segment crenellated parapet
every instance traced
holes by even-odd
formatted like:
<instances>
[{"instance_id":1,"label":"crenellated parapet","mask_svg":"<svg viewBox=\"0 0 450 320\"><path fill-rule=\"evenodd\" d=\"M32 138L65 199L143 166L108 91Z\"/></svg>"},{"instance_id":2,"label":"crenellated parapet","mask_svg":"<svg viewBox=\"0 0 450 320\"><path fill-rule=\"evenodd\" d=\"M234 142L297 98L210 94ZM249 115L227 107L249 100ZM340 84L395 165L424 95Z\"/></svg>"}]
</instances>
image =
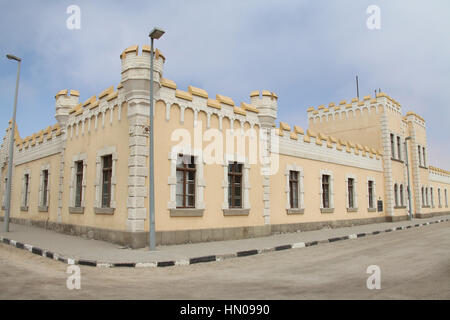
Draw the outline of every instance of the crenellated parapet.
<instances>
[{"instance_id":1,"label":"crenellated parapet","mask_svg":"<svg viewBox=\"0 0 450 320\"><path fill-rule=\"evenodd\" d=\"M65 126L70 112L79 102L79 91L75 90L69 90L65 89L59 91L55 96L55 117L59 124L63 127Z\"/></svg>"},{"instance_id":2,"label":"crenellated parapet","mask_svg":"<svg viewBox=\"0 0 450 320\"><path fill-rule=\"evenodd\" d=\"M170 120L170 107L173 105L179 105L181 112L180 122L183 123L185 110L189 109L193 110L194 116L194 122L196 122L199 112L205 112L207 116L207 128L210 128L210 119L213 114L218 116L219 120L219 129L222 130L222 119L227 118L232 122L237 119L243 128L245 122L248 122L251 127L255 125L259 124L259 117L263 111L252 103L242 102L237 105L232 98L221 94L216 94L215 98L211 98L206 90L189 85L187 91L178 89L177 85L172 79L161 78L161 88L159 92L159 99L166 104L166 120Z\"/></svg>"},{"instance_id":3,"label":"crenellated parapet","mask_svg":"<svg viewBox=\"0 0 450 320\"><path fill-rule=\"evenodd\" d=\"M328 106L322 105L318 106L317 108L311 107L307 109L308 119L309 122L326 122L336 120L343 120L357 117L362 114L366 113L370 115L374 113L377 114L384 108L389 111L400 116L402 115L401 106L396 100L386 94L387 93L379 92L374 99L371 95L364 96L362 100L355 98L348 102L345 100L341 100L338 105L333 102L329 103Z\"/></svg>"},{"instance_id":4,"label":"crenellated parapet","mask_svg":"<svg viewBox=\"0 0 450 320\"><path fill-rule=\"evenodd\" d=\"M143 46L140 54L139 53L139 47L135 45L124 50L120 56L121 60L121 82L124 87L124 91L126 99L142 99L148 101L149 99L150 63L151 47L145 45ZM163 69L165 58L157 48L154 52L153 68L154 86L155 98L160 85L161 79L163 75Z\"/></svg>"},{"instance_id":5,"label":"crenellated parapet","mask_svg":"<svg viewBox=\"0 0 450 320\"><path fill-rule=\"evenodd\" d=\"M98 96L93 96L84 101L85 102L78 103L69 110L68 114L68 118L66 122L68 138L71 138L80 134L84 135L85 131L90 132L91 128L96 131L99 127L103 128L106 122L113 123L113 111L117 108L118 117L119 122L121 120L122 104L126 101L123 92L123 85L119 84L116 91L112 85L98 94ZM109 110L109 118L106 120L106 114ZM101 123L98 122L100 118Z\"/></svg>"},{"instance_id":6,"label":"crenellated parapet","mask_svg":"<svg viewBox=\"0 0 450 320\"><path fill-rule=\"evenodd\" d=\"M425 124L425 120L422 117L415 113L409 110L403 118L404 121L416 124L423 128L426 128Z\"/></svg>"},{"instance_id":7,"label":"crenellated parapet","mask_svg":"<svg viewBox=\"0 0 450 320\"><path fill-rule=\"evenodd\" d=\"M258 115L262 126L272 126L275 122L276 117L277 119L278 103L277 105L278 96L273 92L266 90L259 91L255 90L250 93L251 104L259 111Z\"/></svg>"},{"instance_id":8,"label":"crenellated parapet","mask_svg":"<svg viewBox=\"0 0 450 320\"><path fill-rule=\"evenodd\" d=\"M450 171L449 171L432 166L430 166L428 167L429 175L429 180L432 181L441 183L448 184L450 185Z\"/></svg>"},{"instance_id":9,"label":"crenellated parapet","mask_svg":"<svg viewBox=\"0 0 450 320\"><path fill-rule=\"evenodd\" d=\"M281 122L279 128L276 128L276 132L280 138L280 154L295 156L303 158L307 158L346 165L357 166L368 169L382 171L382 152L369 146L365 146L328 135L321 132L316 132L308 129L306 132L299 126L294 125L292 128L287 123Z\"/></svg>"}]
</instances>

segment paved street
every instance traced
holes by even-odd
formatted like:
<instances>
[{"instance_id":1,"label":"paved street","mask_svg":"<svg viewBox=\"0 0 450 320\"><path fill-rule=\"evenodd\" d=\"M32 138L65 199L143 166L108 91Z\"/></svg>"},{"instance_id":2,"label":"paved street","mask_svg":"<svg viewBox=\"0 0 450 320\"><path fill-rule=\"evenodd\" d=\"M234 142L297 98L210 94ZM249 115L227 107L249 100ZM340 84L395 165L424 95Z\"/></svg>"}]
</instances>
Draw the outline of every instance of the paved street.
<instances>
[{"instance_id":1,"label":"paved street","mask_svg":"<svg viewBox=\"0 0 450 320\"><path fill-rule=\"evenodd\" d=\"M81 266L81 290L70 290L66 289L67 265L0 243L0 299L317 299L450 299L450 221L419 228L415 228L304 248L273 252L253 256L195 265L164 268L97 268ZM369 275L365 271L369 265L378 265L381 269L381 290L368 290L365 283Z\"/></svg>"}]
</instances>

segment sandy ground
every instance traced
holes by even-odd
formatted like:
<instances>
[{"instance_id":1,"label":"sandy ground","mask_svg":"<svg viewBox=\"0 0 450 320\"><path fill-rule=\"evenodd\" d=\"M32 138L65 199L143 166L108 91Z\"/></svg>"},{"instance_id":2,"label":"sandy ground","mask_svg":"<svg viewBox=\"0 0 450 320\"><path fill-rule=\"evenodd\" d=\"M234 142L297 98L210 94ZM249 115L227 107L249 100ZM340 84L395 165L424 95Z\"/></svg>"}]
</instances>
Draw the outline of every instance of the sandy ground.
<instances>
[{"instance_id":1,"label":"sandy ground","mask_svg":"<svg viewBox=\"0 0 450 320\"><path fill-rule=\"evenodd\" d=\"M450 221L432 225L357 239L342 241L311 247L276 252L197 265L142 269L124 268L105 268L81 267L81 290L68 290L66 286L67 274L67 265L0 243L0 299L450 299ZM366 272L369 265L378 265L381 270L381 290L367 290L366 281L369 276Z\"/></svg>"}]
</instances>

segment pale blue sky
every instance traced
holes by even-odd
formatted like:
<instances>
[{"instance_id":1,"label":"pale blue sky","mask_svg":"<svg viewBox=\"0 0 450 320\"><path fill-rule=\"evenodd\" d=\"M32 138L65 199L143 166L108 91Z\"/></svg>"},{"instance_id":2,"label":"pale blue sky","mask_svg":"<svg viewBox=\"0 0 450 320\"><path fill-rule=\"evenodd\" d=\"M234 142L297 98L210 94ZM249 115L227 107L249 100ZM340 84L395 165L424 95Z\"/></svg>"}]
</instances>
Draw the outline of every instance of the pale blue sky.
<instances>
[{"instance_id":1,"label":"pale blue sky","mask_svg":"<svg viewBox=\"0 0 450 320\"><path fill-rule=\"evenodd\" d=\"M10 1L0 0L0 27L0 129L3 133L12 114L16 69L16 64L4 58L7 52L23 58L17 119L20 135L24 137L54 123L54 96L60 89L75 89L80 91L81 102L111 85L117 86L120 80L120 54L124 48L136 44L149 44L148 32L155 24L166 30L166 34L156 44L166 56L165 77L176 81L180 89L187 89L188 84L204 88L213 96L218 93L232 97L236 103L249 100L251 90L266 89L276 92L279 97L279 120L307 128L306 111L308 107L355 97L355 73L360 77L360 96L373 93L375 88L380 88L402 104L403 113L412 110L426 119L430 164L450 170L449 126L450 114L450 1L445 1L260 1L91 1ZM81 30L66 29L67 6L77 4L81 10ZM381 30L368 30L366 9L373 3L381 8Z\"/></svg>"}]
</instances>

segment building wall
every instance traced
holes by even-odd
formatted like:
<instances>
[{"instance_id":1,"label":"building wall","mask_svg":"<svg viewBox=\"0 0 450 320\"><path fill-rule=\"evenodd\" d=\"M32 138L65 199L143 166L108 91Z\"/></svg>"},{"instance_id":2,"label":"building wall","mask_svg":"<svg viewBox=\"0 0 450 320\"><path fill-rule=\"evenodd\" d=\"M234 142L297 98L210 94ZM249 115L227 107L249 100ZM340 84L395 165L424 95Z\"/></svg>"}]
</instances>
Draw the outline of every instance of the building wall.
<instances>
[{"instance_id":1,"label":"building wall","mask_svg":"<svg viewBox=\"0 0 450 320\"><path fill-rule=\"evenodd\" d=\"M155 209L157 233L165 233L198 230L225 230L336 221L378 221L382 219L404 219L408 213L407 189L408 177L406 170L403 143L408 135L408 159L413 213L419 217L448 211L445 201L445 190L450 190L450 174L446 171L428 166L429 160L427 152L425 165L419 166L417 146L427 148L425 120L410 111L404 117L399 103L384 93L340 103L308 109L309 129L305 131L300 127L282 122L276 127L278 105L276 94L265 90L251 92L249 103L236 104L231 98L218 94L213 99L205 90L189 86L187 91L179 90L175 82L163 77L164 56L156 50L154 76ZM150 48L144 46L140 53L137 46L131 46L120 55L122 79L116 91L110 87L82 103L78 101L79 93L75 90L61 90L55 97L55 104L57 124L22 139L16 129L11 217L71 226L71 231L79 229L81 233L94 228L114 233L106 239L123 243L133 242L133 247L142 245L148 229L149 143L148 135L149 109ZM177 209L175 200L176 180L176 157L180 153L196 156L196 206L192 209ZM229 210L227 197L228 187L227 166L230 161L243 162L243 210ZM111 209L100 209L101 171L101 155L113 154L113 185ZM288 170L300 170L301 208L292 211L289 205ZM84 161L83 208L74 209L74 161ZM39 211L40 171L47 166L50 173L49 206L47 211ZM332 210L321 210L321 177L323 173L332 175ZM0 195L4 198L8 138L8 130L0 151L1 178ZM28 211L21 210L23 172L29 172L31 179ZM348 209L347 181L350 177L355 179L355 209ZM434 206L422 206L421 187L428 188L429 198L433 187ZM395 206L394 184L404 187L404 201ZM391 154L390 133L395 134L395 149L397 149L397 136L401 138L401 156L398 160L398 150ZM374 181L374 208L368 208L368 179ZM236 145L229 150L230 133L236 141L243 137L245 153L241 154ZM376 210L378 200L383 201L383 211ZM222 142L217 149L211 148L218 139ZM130 238L141 235L139 245ZM438 205L438 189L441 189L441 206ZM117 241L116 232L126 235ZM245 135L254 132L253 140ZM207 159L206 154L216 157Z\"/></svg>"}]
</instances>

